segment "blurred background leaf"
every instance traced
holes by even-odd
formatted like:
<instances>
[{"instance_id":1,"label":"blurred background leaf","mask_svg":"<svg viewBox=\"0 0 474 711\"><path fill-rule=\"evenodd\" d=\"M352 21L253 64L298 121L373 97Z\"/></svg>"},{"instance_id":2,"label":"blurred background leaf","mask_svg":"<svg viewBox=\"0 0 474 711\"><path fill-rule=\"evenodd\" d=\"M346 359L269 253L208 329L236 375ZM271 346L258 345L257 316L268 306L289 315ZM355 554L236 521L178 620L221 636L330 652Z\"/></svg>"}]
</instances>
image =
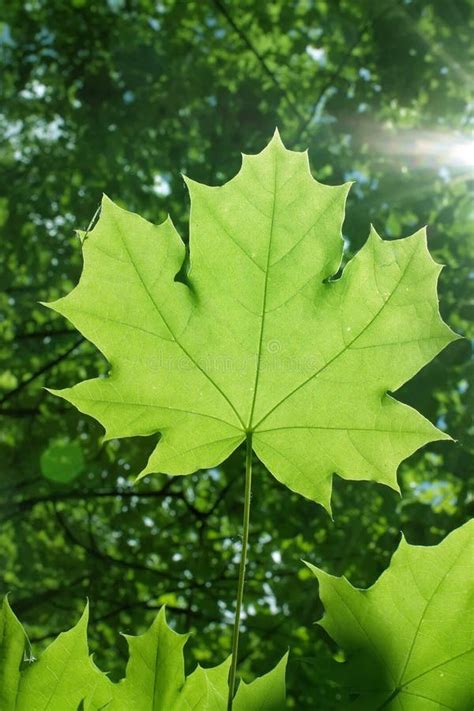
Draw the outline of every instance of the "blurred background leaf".
<instances>
[{"instance_id":1,"label":"blurred background leaf","mask_svg":"<svg viewBox=\"0 0 474 711\"><path fill-rule=\"evenodd\" d=\"M40 459L40 469L42 474L45 478L55 482L67 484L73 481L84 469L85 462L80 444L77 442L72 442L65 438L62 438L51 442L47 448L42 453Z\"/></svg>"}]
</instances>

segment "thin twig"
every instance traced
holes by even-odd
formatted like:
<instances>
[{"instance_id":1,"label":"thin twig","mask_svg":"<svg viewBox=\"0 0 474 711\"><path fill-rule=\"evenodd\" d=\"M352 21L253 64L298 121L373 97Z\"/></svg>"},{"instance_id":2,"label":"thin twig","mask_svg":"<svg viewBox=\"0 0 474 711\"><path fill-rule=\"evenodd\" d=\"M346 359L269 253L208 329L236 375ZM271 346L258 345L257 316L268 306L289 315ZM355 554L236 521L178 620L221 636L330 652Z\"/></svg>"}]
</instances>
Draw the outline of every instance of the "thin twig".
<instances>
[{"instance_id":1,"label":"thin twig","mask_svg":"<svg viewBox=\"0 0 474 711\"><path fill-rule=\"evenodd\" d=\"M305 121L305 118L293 100L288 94L286 90L282 85L275 74L270 68L262 55L248 37L244 31L236 22L225 5L221 0L212 0L214 5L225 18L229 24L257 59L265 73L269 76L273 83L277 87L297 118L301 121Z\"/></svg>"},{"instance_id":2,"label":"thin twig","mask_svg":"<svg viewBox=\"0 0 474 711\"><path fill-rule=\"evenodd\" d=\"M84 339L82 336L80 339L76 340L72 346L55 358L47 363L28 377L22 381L14 388L5 394L0 400L0 405L9 400L42 375L56 366L69 356L77 347L83 343Z\"/></svg>"}]
</instances>

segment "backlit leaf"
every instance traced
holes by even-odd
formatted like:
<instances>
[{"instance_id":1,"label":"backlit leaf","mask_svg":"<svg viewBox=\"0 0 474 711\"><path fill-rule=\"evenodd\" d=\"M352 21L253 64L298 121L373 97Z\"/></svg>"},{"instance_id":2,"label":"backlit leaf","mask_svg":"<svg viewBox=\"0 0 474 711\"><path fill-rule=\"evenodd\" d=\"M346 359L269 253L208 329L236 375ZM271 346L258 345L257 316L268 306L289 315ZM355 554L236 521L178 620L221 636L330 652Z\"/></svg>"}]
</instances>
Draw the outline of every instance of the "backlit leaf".
<instances>
[{"instance_id":1,"label":"backlit leaf","mask_svg":"<svg viewBox=\"0 0 474 711\"><path fill-rule=\"evenodd\" d=\"M197 667L189 676L185 678L183 650L189 635L175 633L167 624L164 607L160 610L150 628L143 634L135 637L127 635L129 658L124 679L115 684L94 665L88 653L87 631L88 607L75 628L59 635L36 661L23 662L27 639L23 629L5 599L0 614L0 711L121 711L226 711L230 657L214 668ZM234 700L235 711L279 711L285 708L285 674L287 655L273 670L249 684L241 683Z\"/></svg>"},{"instance_id":2,"label":"backlit leaf","mask_svg":"<svg viewBox=\"0 0 474 711\"><path fill-rule=\"evenodd\" d=\"M14 710L16 702L20 680L20 668L24 660L27 638L20 623L9 606L8 600L5 596L0 613L0 709Z\"/></svg>"},{"instance_id":3,"label":"backlit leaf","mask_svg":"<svg viewBox=\"0 0 474 711\"><path fill-rule=\"evenodd\" d=\"M189 635L176 634L167 624L163 607L149 630L138 637L127 637L130 653L125 678L115 685L104 676L85 704L85 711L98 711L104 707L109 711L128 711L135 708L145 711L226 711L230 657L217 667L209 668L198 667L185 679L183 650ZM241 682L234 700L234 711L279 711L285 708L285 678L286 656L282 661L269 673L247 685Z\"/></svg>"},{"instance_id":4,"label":"backlit leaf","mask_svg":"<svg viewBox=\"0 0 474 711\"><path fill-rule=\"evenodd\" d=\"M341 279L330 280L340 267L342 255L341 228L349 185L327 187L312 179L306 154L286 151L277 133L261 154L245 157L239 174L222 187L211 187L186 179L191 197L190 238L190 269L185 283L176 279L185 259L185 247L169 218L157 227L103 199L100 221L83 241L84 267L80 282L69 295L51 304L101 350L111 364L110 377L90 380L57 393L103 423L108 438L162 434L143 473L184 474L219 464L250 434L254 451L274 476L290 488L330 508L332 473L351 479L371 479L397 488L396 472L399 462L428 441L448 438L414 410L386 394L397 389L456 337L439 316L435 285L441 268L428 254L424 229L403 240L382 241L373 229L364 247L345 268Z\"/></svg>"},{"instance_id":5,"label":"backlit leaf","mask_svg":"<svg viewBox=\"0 0 474 711\"><path fill-rule=\"evenodd\" d=\"M369 590L356 589L344 578L334 577L309 564L319 582L321 599L325 608L325 614L320 623L347 655L347 662L339 666L341 674L350 690L358 694L357 702L352 708L362 711L381 709L389 711L434 711L440 709L468 711L474 707L474 678L472 671L474 656L474 588L471 570L474 552L474 522L455 530L437 546L427 547L409 545L403 538L393 557L390 566Z\"/></svg>"},{"instance_id":6,"label":"backlit leaf","mask_svg":"<svg viewBox=\"0 0 474 711\"><path fill-rule=\"evenodd\" d=\"M33 659L24 663L20 669L26 638L21 626L12 613L6 601L4 601L0 623L0 631L6 632L5 645L0 646L0 680L3 684L0 688L1 711L75 711L81 702L94 688L100 678L100 673L89 658L87 636L88 608L86 608L81 618L75 627L59 636L50 644L37 661Z\"/></svg>"}]
</instances>

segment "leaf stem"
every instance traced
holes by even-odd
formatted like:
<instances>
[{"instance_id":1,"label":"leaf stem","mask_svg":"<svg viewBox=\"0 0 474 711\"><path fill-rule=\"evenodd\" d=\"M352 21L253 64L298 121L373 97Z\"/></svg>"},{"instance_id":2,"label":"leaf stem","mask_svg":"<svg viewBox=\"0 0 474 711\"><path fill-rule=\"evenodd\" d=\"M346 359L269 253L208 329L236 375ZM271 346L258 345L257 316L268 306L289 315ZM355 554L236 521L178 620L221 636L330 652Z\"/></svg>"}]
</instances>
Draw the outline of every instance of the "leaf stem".
<instances>
[{"instance_id":1,"label":"leaf stem","mask_svg":"<svg viewBox=\"0 0 474 711\"><path fill-rule=\"evenodd\" d=\"M229 674L229 687L227 711L232 711L233 701L235 690L236 672L237 668L240 621L243 599L247 558L250 516L252 473L252 433L248 431L246 441L245 485L243 522L242 545L238 582L236 602L236 608L233 632L231 664Z\"/></svg>"}]
</instances>

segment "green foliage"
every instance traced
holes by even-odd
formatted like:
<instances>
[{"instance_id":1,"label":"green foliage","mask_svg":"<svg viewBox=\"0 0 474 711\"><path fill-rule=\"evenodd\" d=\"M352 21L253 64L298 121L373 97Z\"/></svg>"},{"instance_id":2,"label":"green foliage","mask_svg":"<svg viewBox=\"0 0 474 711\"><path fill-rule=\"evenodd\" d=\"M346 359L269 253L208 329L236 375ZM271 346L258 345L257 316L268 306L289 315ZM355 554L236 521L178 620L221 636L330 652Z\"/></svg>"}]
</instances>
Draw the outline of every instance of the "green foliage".
<instances>
[{"instance_id":1,"label":"green foliage","mask_svg":"<svg viewBox=\"0 0 474 711\"><path fill-rule=\"evenodd\" d=\"M325 614L320 624L344 651L347 660L332 669L333 678L341 680L356 698L351 709L403 709L416 711L444 706L460 711L470 709L474 701L474 685L471 672L474 649L472 643L472 602L474 591L469 567L473 552L473 522L459 528L435 547L410 546L403 538L388 568L369 590L355 589L346 579L333 576L308 563L318 580ZM125 711L137 707L144 711L225 711L230 658L219 666L208 669L199 666L185 678L183 651L189 635L179 635L168 627L163 607L148 631L139 637L127 637L130 655L124 679L114 684L92 664L87 651L87 608L76 627L56 639L37 661L23 661L27 638L5 598L0 616L0 669L2 709L6 711L40 711L47 708L67 711L81 704L84 711ZM236 711L279 711L285 707L285 656L273 671L249 684L241 682L233 704Z\"/></svg>"},{"instance_id":2,"label":"green foliage","mask_svg":"<svg viewBox=\"0 0 474 711\"><path fill-rule=\"evenodd\" d=\"M26 639L25 633L5 598L0 615L1 646L0 663L0 680L5 683L0 689L1 711L57 711L76 710L81 702L94 688L100 679L100 675L88 655L87 633L88 611L87 607L76 626L67 632L60 634L43 653L38 661L31 659L23 662Z\"/></svg>"},{"instance_id":3,"label":"green foliage","mask_svg":"<svg viewBox=\"0 0 474 711\"><path fill-rule=\"evenodd\" d=\"M268 147L258 156L245 156L240 174L221 189L189 182L192 197L190 263L185 283L175 278L183 269L185 247L168 219L159 229L120 209L104 197L99 225L83 236L84 272L72 294L48 305L71 320L105 355L112 367L111 374L57 393L103 423L108 439L132 435L163 434L141 477L153 472L184 474L220 464L246 438L267 468L292 489L329 506L333 471L346 478L373 479L396 486L396 469L400 461L429 440L450 438L411 409L387 397L387 388L396 389L456 336L441 320L436 301L436 283L441 268L429 257L424 231L397 242L383 242L372 228L368 242L336 280L330 280L340 266L342 247L339 234L346 188L325 188L311 178L306 156L285 150L277 132ZM138 701L142 707L183 708L184 669L181 660L183 642L170 634L161 615L146 637L131 641L128 675L116 691L99 689L95 709L112 705L123 711ZM200 672L185 686L186 704L221 704L220 684L210 683L207 674ZM397 687L375 701L385 705L407 685L403 670ZM248 527L244 525L243 564L245 570ZM309 321L309 336L306 341L297 335ZM242 687L249 709L253 687ZM264 701L272 684L265 681L260 692ZM225 666L213 676L224 681L227 674ZM230 361L230 367L221 371L216 364ZM234 691L231 674L230 709ZM350 617L345 629L351 638Z\"/></svg>"},{"instance_id":4,"label":"green foliage","mask_svg":"<svg viewBox=\"0 0 474 711\"><path fill-rule=\"evenodd\" d=\"M230 658L215 668L198 667L185 679L183 649L189 635L176 634L167 624L163 607L149 630L139 637L127 637L130 655L124 679L115 684L96 668L88 655L87 636L88 607L76 626L53 641L37 661L33 659L23 660L27 639L24 631L5 598L0 613L0 698L2 711L75 711L79 708L84 711L130 711L134 709L145 711L225 711L227 704L227 689ZM285 706L285 656L273 670L250 684L241 683L236 695L234 705L235 711L281 711Z\"/></svg>"},{"instance_id":5,"label":"green foliage","mask_svg":"<svg viewBox=\"0 0 474 711\"><path fill-rule=\"evenodd\" d=\"M21 625L12 611L9 605L7 598L4 598L0 613L0 708L9 710L15 708L19 687L19 670L24 658L25 645L27 641Z\"/></svg>"},{"instance_id":6,"label":"green foliage","mask_svg":"<svg viewBox=\"0 0 474 711\"><path fill-rule=\"evenodd\" d=\"M84 469L84 458L80 444L76 442L71 442L65 438L51 442L41 455L40 462L40 467L42 475L47 479L60 483L69 483L75 479Z\"/></svg>"},{"instance_id":7,"label":"green foliage","mask_svg":"<svg viewBox=\"0 0 474 711\"><path fill-rule=\"evenodd\" d=\"M260 152L277 124L288 147L308 151L319 180L334 185L353 181L344 228L344 264L364 245L371 221L383 238L396 239L427 225L430 254L446 267L439 278L440 312L452 329L469 337L450 345L394 395L456 439L429 444L401 463L398 479L403 496L371 482L334 480L331 519L310 501L287 490L254 461L253 508L240 668L247 682L275 665L285 649L292 648L287 680L289 707L304 711L339 711L343 704L329 670L334 649L312 624L322 613L312 573L299 565L302 557L360 587L369 587L388 565L402 529L410 542L431 546L473 516L473 362L468 339L472 339L472 183L468 165L469 75L474 48L472 1L412 0L408 2L354 0L301 2L213 1L35 0L0 4L1 112L0 183L0 594L6 593L39 652L82 611L86 596L92 601L89 641L96 660L115 682L125 674L126 645L117 644L117 631L144 631L165 601L171 626L194 633L187 657L190 672L197 662L210 667L230 651L231 601L237 578L243 461L240 449L218 468L183 477L150 476L131 486L157 442L152 436L102 442L102 427L42 388L53 382L59 389L108 371L102 355L63 320L37 304L59 298L76 284L82 267L75 229L86 230L102 192L157 225L169 212L187 243L188 201L180 171L208 185L221 185L239 171L238 146L250 153ZM61 486L42 477L39 460L47 445L61 436L80 443L86 465L80 478Z\"/></svg>"},{"instance_id":8,"label":"green foliage","mask_svg":"<svg viewBox=\"0 0 474 711\"><path fill-rule=\"evenodd\" d=\"M244 711L252 709L258 709L258 711L280 711L286 707L285 701L285 673L287 661L287 655L285 655L275 668L271 671L249 684L241 680L234 702L233 709L236 711Z\"/></svg>"},{"instance_id":9,"label":"green foliage","mask_svg":"<svg viewBox=\"0 0 474 711\"><path fill-rule=\"evenodd\" d=\"M125 711L135 704L144 711L162 709L174 709L185 681L183 651L188 636L175 633L167 626L164 610L162 610L146 633L138 637L127 637L130 656L125 677L119 684L114 685L104 677L102 686L98 688L91 709L106 707L118 711Z\"/></svg>"},{"instance_id":10,"label":"green foliage","mask_svg":"<svg viewBox=\"0 0 474 711\"><path fill-rule=\"evenodd\" d=\"M425 547L410 545L403 539L393 557L390 566L369 590L355 589L345 578L333 576L309 564L319 582L319 592L326 613L319 623L345 652L348 661L339 665L342 678L351 691L357 693L357 702L350 708L420 711L442 708L464 711L474 706L474 680L472 675L474 618L473 613L474 586L470 568L474 552L474 522L470 522L453 532L437 546Z\"/></svg>"},{"instance_id":11,"label":"green foliage","mask_svg":"<svg viewBox=\"0 0 474 711\"><path fill-rule=\"evenodd\" d=\"M253 449L267 468L288 487L330 508L332 473L351 479L372 479L397 488L396 472L399 462L428 441L448 438L412 409L397 403L385 391L397 389L456 336L439 318L435 286L440 269L429 257L424 230L404 240L383 242L373 228L366 244L344 270L341 279L329 280L340 268L342 249L341 229L348 186L326 187L312 179L306 155L285 150L277 132L268 147L258 156L245 156L240 173L224 187L212 188L186 179L191 192L190 265L185 284L175 278L182 268L186 249L169 219L157 228L103 198L100 222L83 240L84 268L80 283L69 295L48 305L71 321L106 356L112 367L109 377L90 380L66 390L54 391L103 423L107 438L163 433L141 476L154 472L184 474L219 465L250 433Z\"/></svg>"}]
</instances>

